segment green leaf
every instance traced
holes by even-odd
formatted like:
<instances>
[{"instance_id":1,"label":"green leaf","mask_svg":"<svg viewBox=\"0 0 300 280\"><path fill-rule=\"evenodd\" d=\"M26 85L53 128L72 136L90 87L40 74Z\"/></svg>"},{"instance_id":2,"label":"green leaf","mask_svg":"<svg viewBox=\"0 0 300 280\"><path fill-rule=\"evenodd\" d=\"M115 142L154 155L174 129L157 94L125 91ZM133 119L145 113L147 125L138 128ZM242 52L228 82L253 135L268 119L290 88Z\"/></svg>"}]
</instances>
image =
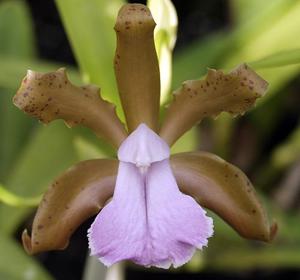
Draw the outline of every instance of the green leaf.
<instances>
[{"instance_id":1,"label":"green leaf","mask_svg":"<svg viewBox=\"0 0 300 280\"><path fill-rule=\"evenodd\" d=\"M74 133L71 129L67 129L63 123L57 120L46 127L38 126L34 135L31 136L31 140L24 148L24 152L19 157L7 180L3 183L9 188L9 191L21 196L36 196L42 194L45 190L50 182L68 167L72 165L77 159L72 143ZM0 205L0 216L1 230L7 233L13 232L21 221L28 213L29 209L18 209L3 205Z\"/></svg>"},{"instance_id":2,"label":"green leaf","mask_svg":"<svg viewBox=\"0 0 300 280\"><path fill-rule=\"evenodd\" d=\"M0 233L0 279L15 280L49 280L53 279L45 270L41 268L38 264L32 257L28 256L20 245L16 243L13 239L4 235Z\"/></svg>"},{"instance_id":3,"label":"green leaf","mask_svg":"<svg viewBox=\"0 0 300 280\"><path fill-rule=\"evenodd\" d=\"M296 1L289 1L277 0L258 11L256 16L251 21L246 21L238 28L232 32L233 50L229 56L228 54L222 64L225 69L242 61L255 61L263 57L266 57L274 53L278 53L291 48L296 49L300 47L300 37L294 36L297 34L300 23L300 19L299 15L300 9L300 2ZM268 68L258 73L271 84L267 96L258 103L261 104L271 97L272 93L279 92L277 91L300 72L300 65L290 65L283 68Z\"/></svg>"},{"instance_id":4,"label":"green leaf","mask_svg":"<svg viewBox=\"0 0 300 280\"><path fill-rule=\"evenodd\" d=\"M13 57L1 56L0 54L0 109L1 113L0 126L1 132L0 155L0 180L5 180L8 172L12 167L14 159L26 143L30 134L30 132L36 123L33 119L25 117L23 113L16 107L12 104L12 99L22 79L26 74L27 69L29 68L44 72L48 72L52 69L55 70L59 68L59 65L28 59L22 59ZM78 72L71 68L68 71L71 80L79 83L80 79Z\"/></svg>"},{"instance_id":5,"label":"green leaf","mask_svg":"<svg viewBox=\"0 0 300 280\"><path fill-rule=\"evenodd\" d=\"M256 39L260 35L262 36L268 32L268 29L272 27L274 23L283 17L287 12L292 10L296 3L295 1L277 0L265 5L261 5L261 9L255 10L251 19L245 16L241 16L242 20L239 25L234 26L230 32L221 32L213 34L199 41L193 43L177 53L175 53L174 67L173 88L177 88L183 80L196 79L202 76L206 71L207 67L213 68L218 67L231 69L234 65L239 64L244 61L248 61L252 59L247 59L248 53L244 49ZM255 4L251 1L247 1L252 3L248 5L242 4L246 6L253 5L255 8ZM237 0L238 1L247 2L242 0Z\"/></svg>"},{"instance_id":6,"label":"green leaf","mask_svg":"<svg viewBox=\"0 0 300 280\"><path fill-rule=\"evenodd\" d=\"M101 95L105 98L119 106L120 103L117 92L113 68L113 61L116 44L115 39L115 33L113 29L118 10L123 3L123 0L56 0L57 5L76 57L86 82L98 85L101 89ZM119 114L121 111L121 107L117 106Z\"/></svg>"},{"instance_id":7,"label":"green leaf","mask_svg":"<svg viewBox=\"0 0 300 280\"><path fill-rule=\"evenodd\" d=\"M231 149L230 151L232 138L233 136L235 119L229 114L227 113L223 113L215 120L214 121L213 127L214 139L214 151L221 157L225 159L228 159L230 155Z\"/></svg>"},{"instance_id":8,"label":"green leaf","mask_svg":"<svg viewBox=\"0 0 300 280\"><path fill-rule=\"evenodd\" d=\"M182 50L175 52L174 61L172 85L173 89L177 89L181 84L184 80L198 79L206 73L208 67L212 68L217 67L220 62L220 60L229 50L231 46L231 42L228 38L228 33L217 33L208 36L201 40L193 43L186 47Z\"/></svg>"},{"instance_id":9,"label":"green leaf","mask_svg":"<svg viewBox=\"0 0 300 280\"><path fill-rule=\"evenodd\" d=\"M213 241L207 249L206 254L206 261L207 267L224 270L245 270L261 268L262 269L274 269L295 267L300 259L298 251L300 247L300 242L299 235L300 229L298 221L299 221L299 214L293 215L293 213L285 213L280 209L270 205L272 209L271 211L279 224L278 234L271 244L265 244L254 242L248 242L234 234L227 224L225 224L218 216L209 214L209 216L213 216L215 229L215 232L220 234L215 236ZM267 202L270 203L269 199Z\"/></svg>"},{"instance_id":10,"label":"green leaf","mask_svg":"<svg viewBox=\"0 0 300 280\"><path fill-rule=\"evenodd\" d=\"M18 196L10 192L6 189L0 184L0 202L2 202L10 206L19 207L26 207L24 206L31 207L37 207L41 199L41 197L27 198Z\"/></svg>"},{"instance_id":11,"label":"green leaf","mask_svg":"<svg viewBox=\"0 0 300 280\"><path fill-rule=\"evenodd\" d=\"M156 51L158 56L159 62L160 73L161 89L161 103L164 103L168 97L170 93L171 88L172 72L172 52L175 45L177 34L177 24L178 26L177 14L175 8L170 0L148 0L147 4L157 25L154 31L154 36Z\"/></svg>"},{"instance_id":12,"label":"green leaf","mask_svg":"<svg viewBox=\"0 0 300 280\"><path fill-rule=\"evenodd\" d=\"M278 67L296 64L300 64L300 49L293 49L291 50L286 50L263 58L255 61L253 62L248 63L251 67L255 69L268 68Z\"/></svg>"},{"instance_id":13,"label":"green leaf","mask_svg":"<svg viewBox=\"0 0 300 280\"><path fill-rule=\"evenodd\" d=\"M240 24L233 27L230 32L218 33L209 36L205 39L194 43L189 46L175 55L174 65L173 88L177 88L183 80L200 78L204 73L207 67L229 69L236 65L246 61L254 61L267 56L271 53L275 53L300 46L300 41L295 36L300 19L298 16L300 8L299 2L290 0L276 0L266 5L262 3L257 10L254 3L248 4L253 6L254 11L251 18L242 15ZM291 65L284 69L265 69L258 73L270 82L269 94L261 102L265 100L281 87L294 77L300 71L300 67Z\"/></svg>"},{"instance_id":14,"label":"green leaf","mask_svg":"<svg viewBox=\"0 0 300 280\"><path fill-rule=\"evenodd\" d=\"M21 111L12 104L12 99L22 79L26 74L28 68L43 72L48 72L52 69L55 70L59 68L59 65L28 59L22 59L14 57L2 56L0 54L0 109L1 113L0 126L1 132L0 155L0 179L4 180L8 172L12 167L13 162L18 153L19 153L27 141L31 131L35 123L33 119L25 117ZM71 80L79 83L80 79L78 72L71 68L68 71Z\"/></svg>"},{"instance_id":15,"label":"green leaf","mask_svg":"<svg viewBox=\"0 0 300 280\"><path fill-rule=\"evenodd\" d=\"M103 147L99 147L90 141L85 138L79 136L74 138L74 146L77 153L79 159L82 160L97 159L102 158L106 158L110 156L110 153Z\"/></svg>"},{"instance_id":16,"label":"green leaf","mask_svg":"<svg viewBox=\"0 0 300 280\"><path fill-rule=\"evenodd\" d=\"M4 181L6 178L9 171L12 167L14 160L22 149L22 147L27 140L34 123L33 120L26 118L23 113L18 110L12 103L12 98L14 94L13 90L9 91L0 88L0 109L1 113L0 126L1 133L0 150L0 181Z\"/></svg>"},{"instance_id":17,"label":"green leaf","mask_svg":"<svg viewBox=\"0 0 300 280\"><path fill-rule=\"evenodd\" d=\"M62 65L34 59L25 59L27 58L21 59L12 57L8 57L0 55L0 87L6 88L15 91L26 74L26 71L29 69L40 72L47 72L54 71L62 67ZM78 72L74 68L70 66L65 66L71 81L77 83L81 83L81 78Z\"/></svg>"},{"instance_id":18,"label":"green leaf","mask_svg":"<svg viewBox=\"0 0 300 280\"><path fill-rule=\"evenodd\" d=\"M13 1L2 1L0 4L0 56L4 58L0 60L0 79L7 83L7 79L11 81L11 87L13 90L7 90L2 88L3 86L0 81L0 109L1 113L0 126L1 133L0 154L0 180L3 180L13 163L13 161L21 147L22 141L26 140L25 136L30 130L32 126L31 120L23 118L23 114L16 109L12 103L12 97L14 92L18 85L19 81L14 76L10 76L9 69L3 64L3 60L7 60L11 57L16 61L26 58L31 58L35 52L33 37L33 25L25 1Z\"/></svg>"},{"instance_id":19,"label":"green leaf","mask_svg":"<svg viewBox=\"0 0 300 280\"><path fill-rule=\"evenodd\" d=\"M194 150L196 150L198 146L198 132L199 134L197 127L194 127L187 132L175 142L176 143L172 146L171 151L172 154L191 151Z\"/></svg>"},{"instance_id":20,"label":"green leaf","mask_svg":"<svg viewBox=\"0 0 300 280\"><path fill-rule=\"evenodd\" d=\"M254 0L249 1L239 0L232 0L230 1L232 13L234 20L235 23L240 24L240 23L245 24L245 22L250 21L254 18L260 17L260 14L263 14L265 10L269 10L269 8L271 12L274 8L278 11L277 7L280 6L282 7L281 12L284 8L284 5L290 4L293 1L287 0L289 1L283 0L273 0L272 2L268 1ZM272 11L271 14L272 16Z\"/></svg>"},{"instance_id":21,"label":"green leaf","mask_svg":"<svg viewBox=\"0 0 300 280\"><path fill-rule=\"evenodd\" d=\"M241 20L231 31L229 35L233 40L232 51L233 56L238 52L249 45L253 44L257 38L266 36L270 30L274 31L273 28L276 24L283 20L297 5L297 1L291 0L275 0L271 2L256 4L255 2L258 0L255 0L248 4L252 6L252 11L248 10L252 15L250 17L242 14L244 12L241 12ZM260 46L263 48L258 50L259 52L265 50L265 46Z\"/></svg>"},{"instance_id":22,"label":"green leaf","mask_svg":"<svg viewBox=\"0 0 300 280\"><path fill-rule=\"evenodd\" d=\"M4 55L3 54L15 57L33 57L35 53L34 40L33 29L33 25L31 19L30 14L25 1L16 1L12 0L10 1L5 1L1 2L0 7L0 37L1 41L0 48L0 54Z\"/></svg>"}]
</instances>

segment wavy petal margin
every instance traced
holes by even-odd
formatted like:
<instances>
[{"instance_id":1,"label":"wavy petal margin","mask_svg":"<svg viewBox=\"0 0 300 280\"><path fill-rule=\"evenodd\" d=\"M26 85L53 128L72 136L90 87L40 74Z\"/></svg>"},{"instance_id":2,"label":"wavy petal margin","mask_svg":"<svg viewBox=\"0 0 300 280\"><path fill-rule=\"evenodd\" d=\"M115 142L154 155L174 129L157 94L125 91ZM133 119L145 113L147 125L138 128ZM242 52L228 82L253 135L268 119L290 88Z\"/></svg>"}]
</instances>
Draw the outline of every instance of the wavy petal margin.
<instances>
[{"instance_id":1,"label":"wavy petal margin","mask_svg":"<svg viewBox=\"0 0 300 280\"><path fill-rule=\"evenodd\" d=\"M88 231L89 245L92 255L96 255L105 265L109 266L117 262L124 260L130 260L137 262L145 253L145 242L147 234L146 212L145 191L144 179L138 168L134 164L125 162L119 162L119 168L114 195L112 199L97 216L95 220Z\"/></svg>"},{"instance_id":2,"label":"wavy petal margin","mask_svg":"<svg viewBox=\"0 0 300 280\"><path fill-rule=\"evenodd\" d=\"M189 261L196 249L201 249L208 244L208 239L213 233L213 224L212 219L206 216L206 212L200 207L192 197L182 194L179 190L172 172L168 159L152 164L147 173L142 174L134 164L124 162L120 162L115 191L112 201L104 207L97 217L89 230L89 245L92 255L96 255L105 265L109 266L123 260L131 260L137 264L148 267L153 266L168 269L171 265L178 267Z\"/></svg>"},{"instance_id":3,"label":"wavy petal margin","mask_svg":"<svg viewBox=\"0 0 300 280\"><path fill-rule=\"evenodd\" d=\"M64 249L68 244L71 234L75 231L78 226L88 218L98 213L105 204L113 195L119 161L111 159L86 160L70 168L58 178L53 183L45 194L39 206L33 222L31 238L25 229L22 235L23 245L28 254L32 254L44 251Z\"/></svg>"},{"instance_id":4,"label":"wavy petal margin","mask_svg":"<svg viewBox=\"0 0 300 280\"><path fill-rule=\"evenodd\" d=\"M66 124L71 127L75 125L83 125L93 130L98 137L103 137L111 144L117 148L126 137L127 133L123 125L118 118L116 114L114 105L103 100L100 95L100 90L98 87L91 85L79 87L75 86L69 81L64 67L56 71L43 74L29 70L13 100L14 104L20 109L32 116L37 118L42 122L46 124L56 119L61 119L65 120Z\"/></svg>"},{"instance_id":5,"label":"wavy petal margin","mask_svg":"<svg viewBox=\"0 0 300 280\"><path fill-rule=\"evenodd\" d=\"M149 256L151 260L151 265L167 269L172 265L176 268L188 262L192 257L196 249L202 249L208 244L208 240L213 234L213 221L210 217L206 216L206 211L191 197L182 193L179 189L170 166L169 159L152 164L146 177L146 191L147 211L149 235L149 241L144 259Z\"/></svg>"},{"instance_id":6,"label":"wavy petal margin","mask_svg":"<svg viewBox=\"0 0 300 280\"><path fill-rule=\"evenodd\" d=\"M215 117L222 112L227 112L235 116L244 113L254 105L257 98L263 96L267 89L268 83L264 80L245 64L242 64L228 74L224 74L222 71L218 70L209 69L207 76L203 79L199 80L192 80L184 82L181 88L174 92L174 98L168 108L159 134L170 146L176 142L181 136L204 118L207 117Z\"/></svg>"},{"instance_id":7,"label":"wavy petal margin","mask_svg":"<svg viewBox=\"0 0 300 280\"><path fill-rule=\"evenodd\" d=\"M177 154L171 157L171 165L179 187L182 192L192 196L198 201L200 205L209 209L216 213L237 231L242 236L249 239L259 240L268 242L274 238L277 230L277 226L275 222L270 227L265 210L260 203L254 188L249 180L241 170L225 161L217 156L206 152L193 152L189 153L183 153Z\"/></svg>"}]
</instances>

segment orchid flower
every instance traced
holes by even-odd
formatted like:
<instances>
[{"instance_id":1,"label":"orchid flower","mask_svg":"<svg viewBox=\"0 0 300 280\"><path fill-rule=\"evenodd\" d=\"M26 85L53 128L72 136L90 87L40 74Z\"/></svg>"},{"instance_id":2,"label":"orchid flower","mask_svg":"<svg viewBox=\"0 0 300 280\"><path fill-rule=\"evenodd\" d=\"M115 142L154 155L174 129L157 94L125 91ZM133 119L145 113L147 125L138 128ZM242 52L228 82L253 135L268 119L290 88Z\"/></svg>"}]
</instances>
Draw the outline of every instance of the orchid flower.
<instances>
[{"instance_id":1,"label":"orchid flower","mask_svg":"<svg viewBox=\"0 0 300 280\"><path fill-rule=\"evenodd\" d=\"M106 266L124 260L130 260L140 265L167 268L181 266L191 258L196 249L202 249L213 234L213 222L202 207L206 207L219 215L242 236L249 239L271 241L276 231L276 224L269 225L266 213L260 203L251 183L242 171L215 155L205 152L180 153L170 156L170 147L186 132L206 117L215 117L223 111L235 115L242 114L253 106L257 98L263 96L268 84L244 63L226 75L222 71L210 69L204 79L187 81L175 92L173 100L166 110L164 118L159 125L160 83L158 62L153 39L154 21L147 7L140 4L126 4L120 10L116 21L117 46L114 64L119 93L126 120L127 130L118 118L113 105L102 99L98 88L92 85L77 87L70 83L64 69L45 74L29 71L14 98L14 104L27 113L45 123L62 118L68 126L83 125L93 130L97 136L104 138L117 149L117 159L98 159L83 161L70 168L53 182L41 201L34 220L31 236L24 230L22 237L25 250L31 254L45 251L65 248L71 235L81 223L89 217L97 215L88 232L89 245L92 255L96 255Z\"/></svg>"}]
</instances>

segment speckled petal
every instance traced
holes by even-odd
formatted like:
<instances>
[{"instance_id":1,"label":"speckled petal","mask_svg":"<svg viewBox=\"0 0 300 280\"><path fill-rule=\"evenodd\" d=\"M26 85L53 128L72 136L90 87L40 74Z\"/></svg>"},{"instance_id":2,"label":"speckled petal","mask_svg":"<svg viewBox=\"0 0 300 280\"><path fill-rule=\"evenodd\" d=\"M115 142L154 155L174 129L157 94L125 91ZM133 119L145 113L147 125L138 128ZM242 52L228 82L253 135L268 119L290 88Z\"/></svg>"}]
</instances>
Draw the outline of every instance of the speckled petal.
<instances>
[{"instance_id":1,"label":"speckled petal","mask_svg":"<svg viewBox=\"0 0 300 280\"><path fill-rule=\"evenodd\" d=\"M175 91L173 100L168 107L159 133L162 138L171 146L186 132L206 117L216 117L223 112L227 112L234 116L243 114L255 105L256 100L264 95L269 84L264 80L246 64L242 64L228 74L224 74L222 71L218 70L209 69L207 75L204 79L196 80L190 80L183 83L182 87Z\"/></svg>"},{"instance_id":2,"label":"speckled petal","mask_svg":"<svg viewBox=\"0 0 300 280\"><path fill-rule=\"evenodd\" d=\"M158 61L154 43L153 31L155 27L155 23L147 6L140 4L125 4L120 10L117 18L115 28L117 40L117 46L115 55L114 66L117 84L129 132L133 131L138 127L140 123L145 123L153 130L157 132L159 125L160 82L160 75Z\"/></svg>"},{"instance_id":3,"label":"speckled petal","mask_svg":"<svg viewBox=\"0 0 300 280\"><path fill-rule=\"evenodd\" d=\"M208 239L213 233L213 226L212 219L206 216L206 212L200 207L192 197L183 194L179 190L170 166L168 159L163 161L152 164L146 178L146 193L149 241L148 239L147 253L151 259L151 265L164 268L168 268L172 263L174 267L180 266L190 260L196 248L200 249L207 245Z\"/></svg>"},{"instance_id":4,"label":"speckled petal","mask_svg":"<svg viewBox=\"0 0 300 280\"><path fill-rule=\"evenodd\" d=\"M34 254L52 250L63 250L68 246L69 240L74 231L87 219L97 214L104 206L107 201L112 197L116 180L118 167L118 161L114 159L95 159L80 162L71 167L58 177L49 187L42 199L34 218L30 236L26 229L25 229L22 235L23 246L27 253Z\"/></svg>"},{"instance_id":5,"label":"speckled petal","mask_svg":"<svg viewBox=\"0 0 300 280\"><path fill-rule=\"evenodd\" d=\"M92 255L96 255L104 264L108 266L125 259L135 261L140 258L143 253L146 230L146 223L145 190L142 176L136 166L130 163L120 162L119 167L114 196L111 202L105 206L96 218L89 231L89 245Z\"/></svg>"},{"instance_id":6,"label":"speckled petal","mask_svg":"<svg viewBox=\"0 0 300 280\"><path fill-rule=\"evenodd\" d=\"M123 125L116 114L114 105L104 100L101 96L99 88L93 85L88 85L80 87L73 85L69 80L64 68L61 68L54 72L44 73L40 73L29 70L20 87L13 99L14 104L20 109L30 115L37 118L42 122L47 124L57 119L63 119L70 128L77 125L82 125L87 127L94 131L96 135L107 140L112 145L117 148L126 137L127 133Z\"/></svg>"},{"instance_id":7,"label":"speckled petal","mask_svg":"<svg viewBox=\"0 0 300 280\"><path fill-rule=\"evenodd\" d=\"M277 224L274 223L270 226L266 209L263 207L255 190L248 178L240 169L213 154L205 152L191 152L187 153L179 153L172 156L170 161L174 175L181 191L195 198L201 205L211 210L217 214L236 230L239 234L245 238L270 242L274 237L277 230Z\"/></svg>"}]
</instances>

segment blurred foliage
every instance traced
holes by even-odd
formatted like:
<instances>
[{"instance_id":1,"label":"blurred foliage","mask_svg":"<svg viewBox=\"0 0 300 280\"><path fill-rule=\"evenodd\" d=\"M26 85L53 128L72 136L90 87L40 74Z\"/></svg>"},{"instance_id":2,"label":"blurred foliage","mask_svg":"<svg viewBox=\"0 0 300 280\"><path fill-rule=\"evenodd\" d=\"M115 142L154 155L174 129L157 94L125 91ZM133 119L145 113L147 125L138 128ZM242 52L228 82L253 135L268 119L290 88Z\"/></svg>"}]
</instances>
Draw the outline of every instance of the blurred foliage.
<instances>
[{"instance_id":1,"label":"blurred foliage","mask_svg":"<svg viewBox=\"0 0 300 280\"><path fill-rule=\"evenodd\" d=\"M191 44L175 53L172 66L172 52L176 38L176 13L168 1L149 1L150 8L159 20L156 35L156 45L161 65L166 75L162 89L165 96L163 102L170 100L170 84L174 90L185 80L199 78L206 73L207 67L229 69L243 62L247 62L255 69L270 83L270 89L266 97L261 100L256 108L241 120L229 118L227 114L222 114L216 122L206 122L211 131L210 143L212 150L230 160L238 152L249 157L247 162L243 161L248 170L253 170L254 184L260 183L262 197L279 224L279 235L273 244L264 244L243 240L221 220L215 217L216 233L203 255L197 254L192 263L185 268L194 271L203 267L226 269L235 269L293 267L300 265L300 228L298 224L299 214L292 210L284 213L280 205L274 206L273 193L276 189L272 184L279 174L283 176L287 173L291 165L300 159L300 130L298 125L291 131L289 136L279 142L266 153L262 151L278 127L286 109L285 105L289 97L288 85L300 75L300 38L297 34L300 24L300 2L295 0L254 1L230 0L231 27L221 30ZM46 190L48 184L62 171L77 161L95 157L114 156L114 151L87 130L79 128L67 129L63 123L58 121L45 127L26 116L12 105L11 99L28 68L48 72L65 65L42 61L36 56L35 41L31 17L24 0L0 1L0 129L1 133L0 150L0 186L0 202L6 202L0 205L0 279L52 279L32 257L27 256L13 238L18 228L26 219L38 197ZM71 81L81 84L80 71L84 81L101 86L101 91L104 97L118 105L118 115L123 116L117 92L113 71L113 61L115 45L114 22L117 11L124 1L120 0L55 0L79 65L79 70L67 66ZM174 152L191 150L199 145L199 130L193 129L180 140L172 150ZM244 138L239 134L245 123L254 128ZM253 151L250 146L256 151L256 155L247 155ZM200 139L200 145L204 140L204 135ZM297 117L299 123L299 111Z\"/></svg>"},{"instance_id":2,"label":"blurred foliage","mask_svg":"<svg viewBox=\"0 0 300 280\"><path fill-rule=\"evenodd\" d=\"M22 247L18 244L10 237L0 233L0 244L1 249L0 260L0 279L15 280L50 280L52 279L43 268L40 267L33 259L28 256Z\"/></svg>"},{"instance_id":3,"label":"blurred foliage","mask_svg":"<svg viewBox=\"0 0 300 280\"><path fill-rule=\"evenodd\" d=\"M293 50L288 50L280 52L276 54L271 55L265 58L249 63L251 67L256 69L267 68L277 67L289 65L298 64L300 63L300 49L291 49Z\"/></svg>"},{"instance_id":4,"label":"blurred foliage","mask_svg":"<svg viewBox=\"0 0 300 280\"><path fill-rule=\"evenodd\" d=\"M147 4L149 8L156 23L156 27L154 33L155 45L159 61L160 74L161 86L161 100L162 102L166 101L170 94L172 78L172 53L175 46L177 35L177 28L178 22L176 10L171 1L167 0L148 0Z\"/></svg>"},{"instance_id":5,"label":"blurred foliage","mask_svg":"<svg viewBox=\"0 0 300 280\"><path fill-rule=\"evenodd\" d=\"M275 168L284 168L290 165L294 162L300 158L300 127L297 127L291 134L287 140L276 147L272 155L272 164L273 162Z\"/></svg>"},{"instance_id":6,"label":"blurred foliage","mask_svg":"<svg viewBox=\"0 0 300 280\"><path fill-rule=\"evenodd\" d=\"M23 114L15 109L11 102L13 94L17 88L17 84L13 83L9 85L0 83L0 104L1 114L0 127L1 131L0 154L0 181L6 184L6 180L19 157L19 153L23 150L25 142L30 138L30 133L34 125L34 121L24 118ZM35 46L33 36L33 28L28 9L23 1L2 1L0 4L0 35L1 41L0 56L5 57L4 62L10 58L16 61L23 59L32 59L35 54ZM12 237L5 233L5 228L10 219L10 210L5 215L3 210L8 208L8 206L0 205L0 224L0 277L3 279L52 279L32 258L28 257L20 245L16 243ZM11 203L14 197L2 189L0 201L6 201L9 197ZM2 64L2 58L0 64L1 73L0 75L2 80L6 81L2 74L9 70ZM27 194L26 190L22 184L19 189ZM11 76L10 80L16 79L16 76ZM18 211L23 214L24 209ZM15 227L22 221L19 220ZM15 209L10 207L11 211Z\"/></svg>"},{"instance_id":7,"label":"blurred foliage","mask_svg":"<svg viewBox=\"0 0 300 280\"><path fill-rule=\"evenodd\" d=\"M29 11L26 6L26 3L22 1L6 1L1 3L0 16L0 30L1 38L0 53L6 56L8 55L17 58L30 58L34 57L36 50L35 51L34 37L31 19Z\"/></svg>"},{"instance_id":8,"label":"blurred foliage","mask_svg":"<svg viewBox=\"0 0 300 280\"><path fill-rule=\"evenodd\" d=\"M20 197L8 191L2 186L0 184L0 202L2 202L10 206L19 207L36 207L39 203L41 199L41 197L32 198Z\"/></svg>"},{"instance_id":9,"label":"blurred foliage","mask_svg":"<svg viewBox=\"0 0 300 280\"><path fill-rule=\"evenodd\" d=\"M71 43L85 82L92 83L101 87L101 96L117 105L118 114L122 116L122 111L117 93L117 89L114 74L113 61L116 44L115 36L113 29L115 22L116 13L124 2L123 0L91 0L87 1L77 0L56 0L63 22Z\"/></svg>"}]
</instances>

